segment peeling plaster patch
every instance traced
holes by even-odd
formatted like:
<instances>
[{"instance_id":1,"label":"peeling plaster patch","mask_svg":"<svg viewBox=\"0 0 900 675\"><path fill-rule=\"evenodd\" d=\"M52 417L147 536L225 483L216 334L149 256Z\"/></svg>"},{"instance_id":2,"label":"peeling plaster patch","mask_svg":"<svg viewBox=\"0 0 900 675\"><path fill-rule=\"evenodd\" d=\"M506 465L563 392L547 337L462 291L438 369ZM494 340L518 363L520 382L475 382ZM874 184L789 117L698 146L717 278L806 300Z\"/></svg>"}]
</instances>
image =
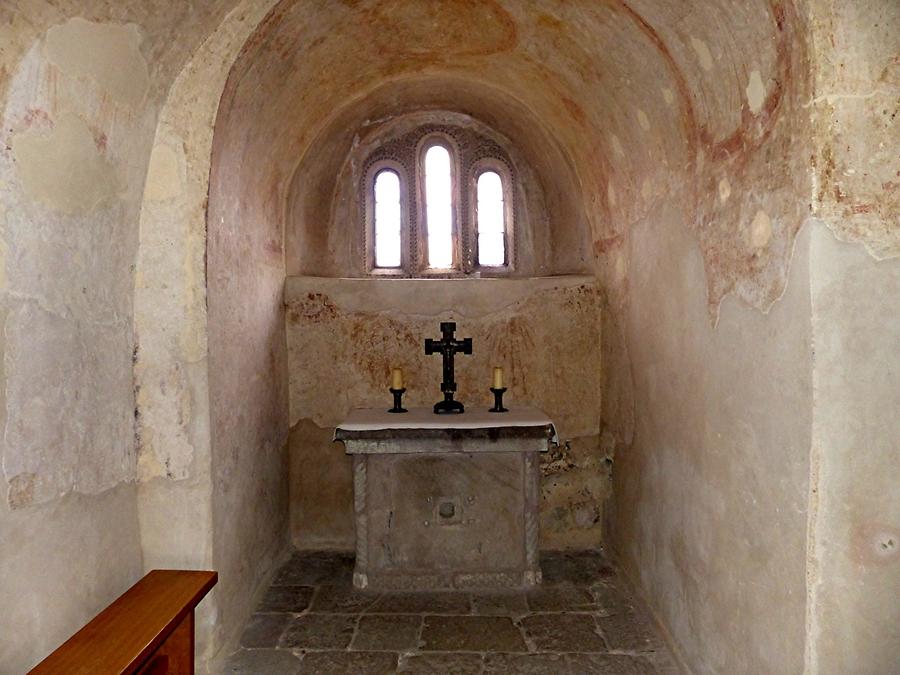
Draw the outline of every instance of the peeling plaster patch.
<instances>
[{"instance_id":1,"label":"peeling plaster patch","mask_svg":"<svg viewBox=\"0 0 900 675\"><path fill-rule=\"evenodd\" d=\"M773 233L771 221L768 215L765 211L760 209L756 214L751 224L750 233L750 242L752 247L758 249L765 247L771 238Z\"/></svg>"},{"instance_id":2,"label":"peeling plaster patch","mask_svg":"<svg viewBox=\"0 0 900 675\"><path fill-rule=\"evenodd\" d=\"M611 181L607 186L607 193L609 206L614 207L617 205L617 197L615 189Z\"/></svg>"},{"instance_id":3,"label":"peeling plaster patch","mask_svg":"<svg viewBox=\"0 0 900 675\"><path fill-rule=\"evenodd\" d=\"M149 86L149 75L147 63L138 48L143 40L136 24L109 24L95 23L77 17L49 29L46 36L45 55L62 72L77 78L85 77L91 79L118 101L126 105L137 106L145 99Z\"/></svg>"},{"instance_id":4,"label":"peeling plaster patch","mask_svg":"<svg viewBox=\"0 0 900 675\"><path fill-rule=\"evenodd\" d=\"M650 131L650 123L648 117L644 111L639 108L637 112L637 117L641 128L645 131Z\"/></svg>"},{"instance_id":5,"label":"peeling plaster patch","mask_svg":"<svg viewBox=\"0 0 900 675\"><path fill-rule=\"evenodd\" d=\"M143 482L162 476L170 479L181 480L187 478L194 455L194 450L185 428L187 420L191 420L193 405L183 369L176 366L163 373L153 367L152 372L158 379L153 385L141 387L137 394L136 403L141 413L139 429L139 450L137 468L137 479ZM149 380L140 371L139 376L140 381Z\"/></svg>"},{"instance_id":6,"label":"peeling plaster patch","mask_svg":"<svg viewBox=\"0 0 900 675\"><path fill-rule=\"evenodd\" d=\"M7 494L9 506L14 509L29 505L34 502L35 485L37 477L34 473L28 472L24 472L13 476L9 479L8 492Z\"/></svg>"},{"instance_id":7,"label":"peeling plaster patch","mask_svg":"<svg viewBox=\"0 0 900 675\"><path fill-rule=\"evenodd\" d=\"M698 56L701 67L706 71L710 71L713 66L713 61L711 53L705 42L695 37L691 37L691 44Z\"/></svg>"},{"instance_id":8,"label":"peeling plaster patch","mask_svg":"<svg viewBox=\"0 0 900 675\"><path fill-rule=\"evenodd\" d=\"M723 177L720 181L718 185L718 190L720 201L723 205L729 199L731 192L731 187L729 182L727 178Z\"/></svg>"},{"instance_id":9,"label":"peeling plaster patch","mask_svg":"<svg viewBox=\"0 0 900 675\"><path fill-rule=\"evenodd\" d=\"M542 458L540 515L541 523L541 546L547 548L564 548L569 547L588 548L599 544L603 503L609 496L611 485L609 478L609 467L598 454L599 436L573 438L552 449Z\"/></svg>"},{"instance_id":10,"label":"peeling plaster patch","mask_svg":"<svg viewBox=\"0 0 900 675\"><path fill-rule=\"evenodd\" d=\"M161 144L154 147L151 156L145 191L145 197L152 201L164 201L178 196L182 193L183 187L181 164L181 156L169 145Z\"/></svg>"},{"instance_id":11,"label":"peeling plaster patch","mask_svg":"<svg viewBox=\"0 0 900 675\"><path fill-rule=\"evenodd\" d=\"M611 140L614 151L620 158L624 158L625 154L624 149L617 135L611 134Z\"/></svg>"},{"instance_id":12,"label":"peeling plaster patch","mask_svg":"<svg viewBox=\"0 0 900 675\"><path fill-rule=\"evenodd\" d=\"M165 467L159 459L154 449L152 441L153 433L150 429L142 431L141 438L141 447L138 455L136 476L138 481L145 482L153 478L161 477L166 475ZM139 404L143 402L138 401Z\"/></svg>"},{"instance_id":13,"label":"peeling plaster patch","mask_svg":"<svg viewBox=\"0 0 900 675\"><path fill-rule=\"evenodd\" d=\"M746 89L747 100L751 111L754 115L759 113L763 106L765 99L765 87L758 70L753 70L750 76L749 83Z\"/></svg>"},{"instance_id":14,"label":"peeling plaster patch","mask_svg":"<svg viewBox=\"0 0 900 675\"><path fill-rule=\"evenodd\" d=\"M47 136L34 129L13 137L12 148L20 176L26 192L34 199L66 213L87 213L105 200L115 197L119 190L118 179L115 168L110 164L96 146L93 135L85 122L76 115L66 114L57 123Z\"/></svg>"},{"instance_id":15,"label":"peeling plaster patch","mask_svg":"<svg viewBox=\"0 0 900 675\"><path fill-rule=\"evenodd\" d=\"M664 99L667 105L671 106L675 103L675 98L674 94L672 90L668 88L662 88L662 94Z\"/></svg>"}]
</instances>

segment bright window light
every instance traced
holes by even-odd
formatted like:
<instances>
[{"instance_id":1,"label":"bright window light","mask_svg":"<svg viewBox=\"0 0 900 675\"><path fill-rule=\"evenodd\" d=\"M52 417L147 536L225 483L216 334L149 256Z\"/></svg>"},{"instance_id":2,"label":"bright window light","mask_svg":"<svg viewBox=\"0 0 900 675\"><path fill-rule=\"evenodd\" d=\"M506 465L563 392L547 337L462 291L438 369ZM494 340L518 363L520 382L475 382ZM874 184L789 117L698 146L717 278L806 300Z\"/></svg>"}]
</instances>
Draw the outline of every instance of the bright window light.
<instances>
[{"instance_id":1,"label":"bright window light","mask_svg":"<svg viewBox=\"0 0 900 675\"><path fill-rule=\"evenodd\" d=\"M428 266L434 269L448 269L452 267L453 260L452 249L452 234L451 159L447 149L439 145L434 145L428 149L425 155L425 191L428 250Z\"/></svg>"},{"instance_id":2,"label":"bright window light","mask_svg":"<svg viewBox=\"0 0 900 675\"><path fill-rule=\"evenodd\" d=\"M375 206L374 220L375 238L375 266L381 268L398 268L401 264L401 220L400 183L399 176L392 170L382 170L376 175L374 184Z\"/></svg>"},{"instance_id":3,"label":"bright window light","mask_svg":"<svg viewBox=\"0 0 900 675\"><path fill-rule=\"evenodd\" d=\"M479 175L477 183L477 225L478 247L478 264L482 266L503 266L506 260L505 249L505 214L502 179L498 173L491 171L487 171Z\"/></svg>"}]
</instances>

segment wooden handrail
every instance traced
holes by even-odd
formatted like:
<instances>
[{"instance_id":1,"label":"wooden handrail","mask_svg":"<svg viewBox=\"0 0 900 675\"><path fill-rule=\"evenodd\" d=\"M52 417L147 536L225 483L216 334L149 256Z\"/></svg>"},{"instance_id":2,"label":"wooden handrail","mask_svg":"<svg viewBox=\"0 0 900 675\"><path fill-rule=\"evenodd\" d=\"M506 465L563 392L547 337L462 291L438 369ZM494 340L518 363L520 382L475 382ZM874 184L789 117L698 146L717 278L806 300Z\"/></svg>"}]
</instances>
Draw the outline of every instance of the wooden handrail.
<instances>
[{"instance_id":1,"label":"wooden handrail","mask_svg":"<svg viewBox=\"0 0 900 675\"><path fill-rule=\"evenodd\" d=\"M29 675L115 675L137 673L143 675L189 675L193 673L194 631L194 608L217 582L217 572L206 571L153 570L110 605L32 670Z\"/></svg>"}]
</instances>

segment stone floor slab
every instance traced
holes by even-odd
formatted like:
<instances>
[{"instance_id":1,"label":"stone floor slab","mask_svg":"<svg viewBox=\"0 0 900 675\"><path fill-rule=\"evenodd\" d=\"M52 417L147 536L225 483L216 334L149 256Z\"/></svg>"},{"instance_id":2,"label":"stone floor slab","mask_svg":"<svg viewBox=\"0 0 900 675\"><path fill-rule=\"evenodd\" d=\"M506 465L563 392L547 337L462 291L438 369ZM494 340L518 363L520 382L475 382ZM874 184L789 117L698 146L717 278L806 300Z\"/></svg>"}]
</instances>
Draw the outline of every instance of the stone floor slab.
<instances>
[{"instance_id":1,"label":"stone floor slab","mask_svg":"<svg viewBox=\"0 0 900 675\"><path fill-rule=\"evenodd\" d=\"M349 645L354 634L357 617L351 615L307 614L294 619L289 623L279 642L279 646L285 648L310 649L346 649Z\"/></svg>"},{"instance_id":2,"label":"stone floor slab","mask_svg":"<svg viewBox=\"0 0 900 675\"><path fill-rule=\"evenodd\" d=\"M635 611L635 603L629 592L624 589L621 585L614 583L607 582L593 585L591 591L594 597L598 613L603 616L609 616L631 612Z\"/></svg>"},{"instance_id":3,"label":"stone floor slab","mask_svg":"<svg viewBox=\"0 0 900 675\"><path fill-rule=\"evenodd\" d=\"M568 673L568 667L563 655L556 654L499 654L494 653L485 655L483 674L524 675L544 675Z\"/></svg>"},{"instance_id":4,"label":"stone floor slab","mask_svg":"<svg viewBox=\"0 0 900 675\"><path fill-rule=\"evenodd\" d=\"M299 658L289 651L269 649L256 649L252 650L238 650L225 662L224 671L225 675L259 675L263 674L270 675L295 675L300 672L301 663Z\"/></svg>"},{"instance_id":5,"label":"stone floor slab","mask_svg":"<svg viewBox=\"0 0 900 675\"><path fill-rule=\"evenodd\" d=\"M468 653L447 653L445 654L409 654L401 656L400 661L399 673L422 675L479 675L482 671L482 659L480 655Z\"/></svg>"},{"instance_id":6,"label":"stone floor slab","mask_svg":"<svg viewBox=\"0 0 900 675\"><path fill-rule=\"evenodd\" d=\"M489 616L502 616L519 617L528 613L528 608L524 593L518 592L482 592L472 594L472 600L473 612L478 615Z\"/></svg>"},{"instance_id":7,"label":"stone floor slab","mask_svg":"<svg viewBox=\"0 0 900 675\"><path fill-rule=\"evenodd\" d=\"M607 645L597 630L594 617L590 614L567 614L536 614L525 617L521 622L527 636L539 652L600 652L607 651Z\"/></svg>"},{"instance_id":8,"label":"stone floor slab","mask_svg":"<svg viewBox=\"0 0 900 675\"><path fill-rule=\"evenodd\" d=\"M334 584L343 585L352 583L353 561L352 555L336 553L315 553L297 552L285 563L276 575L273 585L280 586L311 586L323 584Z\"/></svg>"},{"instance_id":9,"label":"stone floor slab","mask_svg":"<svg viewBox=\"0 0 900 675\"><path fill-rule=\"evenodd\" d=\"M418 638L423 619L418 615L372 615L360 617L356 633L351 644L351 650L373 650L404 651L413 650L418 647Z\"/></svg>"},{"instance_id":10,"label":"stone floor slab","mask_svg":"<svg viewBox=\"0 0 900 675\"><path fill-rule=\"evenodd\" d=\"M243 632L240 642L241 646L247 648L276 648L280 639L292 617L288 614L254 614L250 619Z\"/></svg>"},{"instance_id":11,"label":"stone floor slab","mask_svg":"<svg viewBox=\"0 0 900 675\"><path fill-rule=\"evenodd\" d=\"M665 649L662 641L657 637L651 624L643 615L636 612L631 612L605 617L599 617L597 622L611 649L627 651L655 651Z\"/></svg>"},{"instance_id":12,"label":"stone floor slab","mask_svg":"<svg viewBox=\"0 0 900 675\"><path fill-rule=\"evenodd\" d=\"M300 664L299 673L321 675L388 675L396 672L398 656L387 652L362 652L324 651L322 652L309 652L304 655Z\"/></svg>"},{"instance_id":13,"label":"stone floor slab","mask_svg":"<svg viewBox=\"0 0 900 675\"><path fill-rule=\"evenodd\" d=\"M315 587L307 586L272 586L266 592L257 610L259 612L285 612L300 613L308 607Z\"/></svg>"},{"instance_id":14,"label":"stone floor slab","mask_svg":"<svg viewBox=\"0 0 900 675\"><path fill-rule=\"evenodd\" d=\"M570 672L574 675L591 675L595 674L612 675L657 675L658 671L650 661L638 656L618 654L567 654L566 658Z\"/></svg>"},{"instance_id":15,"label":"stone floor slab","mask_svg":"<svg viewBox=\"0 0 900 675\"><path fill-rule=\"evenodd\" d=\"M535 588L527 594L527 602L530 610L535 613L570 611L594 611L597 606L596 600L589 588L562 584L549 587Z\"/></svg>"},{"instance_id":16,"label":"stone floor slab","mask_svg":"<svg viewBox=\"0 0 900 675\"><path fill-rule=\"evenodd\" d=\"M422 632L422 649L427 651L514 652L525 652L527 648L520 631L509 617L465 616L425 616Z\"/></svg>"},{"instance_id":17,"label":"stone floor slab","mask_svg":"<svg viewBox=\"0 0 900 675\"><path fill-rule=\"evenodd\" d=\"M471 602L468 593L452 592L412 592L408 593L384 593L366 612L371 613L413 614L419 613L438 614L468 614L471 610Z\"/></svg>"},{"instance_id":18,"label":"stone floor slab","mask_svg":"<svg viewBox=\"0 0 900 675\"><path fill-rule=\"evenodd\" d=\"M318 612L356 614L369 609L379 598L381 594L358 590L348 585L338 586L328 585L319 587L312 602L311 612Z\"/></svg>"},{"instance_id":19,"label":"stone floor slab","mask_svg":"<svg viewBox=\"0 0 900 675\"><path fill-rule=\"evenodd\" d=\"M544 585L553 585L561 583L579 585L591 585L600 579L611 578L615 575L615 570L603 556L591 551L555 551L541 553L541 565Z\"/></svg>"}]
</instances>

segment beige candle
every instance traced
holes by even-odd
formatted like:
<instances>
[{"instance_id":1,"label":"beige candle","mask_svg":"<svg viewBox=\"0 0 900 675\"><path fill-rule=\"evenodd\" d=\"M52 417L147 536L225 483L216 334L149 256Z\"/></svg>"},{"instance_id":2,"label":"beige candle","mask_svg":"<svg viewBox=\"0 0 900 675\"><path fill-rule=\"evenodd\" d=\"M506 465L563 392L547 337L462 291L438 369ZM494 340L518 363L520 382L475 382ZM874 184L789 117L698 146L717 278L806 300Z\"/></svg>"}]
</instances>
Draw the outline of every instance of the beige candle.
<instances>
[{"instance_id":1,"label":"beige candle","mask_svg":"<svg viewBox=\"0 0 900 675\"><path fill-rule=\"evenodd\" d=\"M493 369L492 388L497 389L503 388L503 367L494 367Z\"/></svg>"},{"instance_id":2,"label":"beige candle","mask_svg":"<svg viewBox=\"0 0 900 675\"><path fill-rule=\"evenodd\" d=\"M404 387L403 372L401 368L393 368L391 375L391 388L396 389L401 389Z\"/></svg>"}]
</instances>

